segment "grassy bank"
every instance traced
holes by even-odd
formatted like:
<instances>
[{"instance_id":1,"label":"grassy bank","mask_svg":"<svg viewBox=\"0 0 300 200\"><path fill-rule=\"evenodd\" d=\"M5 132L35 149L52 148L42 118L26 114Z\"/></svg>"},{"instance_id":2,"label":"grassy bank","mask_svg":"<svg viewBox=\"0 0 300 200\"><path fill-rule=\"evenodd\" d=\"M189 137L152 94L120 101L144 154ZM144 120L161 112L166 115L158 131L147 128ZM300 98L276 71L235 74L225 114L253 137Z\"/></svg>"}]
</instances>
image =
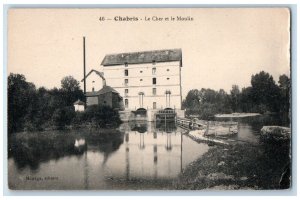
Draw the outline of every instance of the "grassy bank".
<instances>
[{"instance_id":1,"label":"grassy bank","mask_svg":"<svg viewBox=\"0 0 300 200\"><path fill-rule=\"evenodd\" d=\"M200 190L204 189L221 190L244 189L278 189L282 187L286 188L289 186L280 186L279 182L286 166L289 161L289 144L261 144L257 146L243 143L238 144L223 146L218 145L213 147L203 156L189 165L180 176L178 180L174 184L174 188L179 189Z\"/></svg>"}]
</instances>

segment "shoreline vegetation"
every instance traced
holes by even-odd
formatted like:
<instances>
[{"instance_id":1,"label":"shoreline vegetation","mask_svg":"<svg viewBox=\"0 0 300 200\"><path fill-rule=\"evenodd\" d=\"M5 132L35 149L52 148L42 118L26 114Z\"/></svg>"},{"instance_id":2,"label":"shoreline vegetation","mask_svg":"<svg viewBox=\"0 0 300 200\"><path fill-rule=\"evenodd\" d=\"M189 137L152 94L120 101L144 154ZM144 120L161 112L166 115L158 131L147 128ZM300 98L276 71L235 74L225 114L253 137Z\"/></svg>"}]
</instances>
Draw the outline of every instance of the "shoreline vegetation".
<instances>
[{"instance_id":1,"label":"shoreline vegetation","mask_svg":"<svg viewBox=\"0 0 300 200\"><path fill-rule=\"evenodd\" d=\"M43 87L37 88L33 83L27 82L24 75L11 73L8 77L8 134L25 131L29 132L50 130L75 129L82 127L111 128L118 127L121 123L118 111L113 109L108 106L90 106L83 112L76 112L73 103L79 99L85 102L85 96L80 87L80 83L71 76L64 77L61 81L61 88L47 89Z\"/></svg>"},{"instance_id":2,"label":"shoreline vegetation","mask_svg":"<svg viewBox=\"0 0 300 200\"><path fill-rule=\"evenodd\" d=\"M85 97L78 81L71 76L62 77L60 88L47 89L43 87L37 88L32 82L27 82L24 75L11 73L8 77L8 133L27 131L37 131L74 128L82 126L108 127L113 127L118 126L121 122L118 111L103 107L96 106L88 107L84 113L75 112L73 103L79 99L85 102ZM243 117L261 114L275 113L289 120L290 112L290 78L286 75L281 75L277 85L269 73L262 71L251 76L251 86L240 90L237 85L233 85L230 93L226 93L223 89L216 91L208 88L196 89L190 90L187 95L182 104L182 108L185 109L186 116L195 116L202 120L209 120L215 117Z\"/></svg>"},{"instance_id":3,"label":"shoreline vegetation","mask_svg":"<svg viewBox=\"0 0 300 200\"><path fill-rule=\"evenodd\" d=\"M205 120L209 120L213 118L217 115L217 117L221 116L228 117L242 117L248 115L253 115L249 113L270 114L277 114L286 118L289 118L290 114L290 78L284 74L280 76L277 84L269 73L262 71L251 76L251 86L240 89L238 85L232 85L232 89L228 93L221 89L219 91L208 88L194 89L190 90L183 102L183 107L186 111L186 115L196 117Z\"/></svg>"}]
</instances>

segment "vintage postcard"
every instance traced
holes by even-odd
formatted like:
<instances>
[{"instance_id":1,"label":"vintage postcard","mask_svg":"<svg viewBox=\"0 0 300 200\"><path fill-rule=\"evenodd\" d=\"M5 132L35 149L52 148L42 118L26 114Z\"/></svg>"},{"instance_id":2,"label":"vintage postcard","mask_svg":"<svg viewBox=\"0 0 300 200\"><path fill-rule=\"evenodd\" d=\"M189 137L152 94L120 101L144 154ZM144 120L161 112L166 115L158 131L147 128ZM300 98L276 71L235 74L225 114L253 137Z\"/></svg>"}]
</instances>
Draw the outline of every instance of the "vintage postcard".
<instances>
[{"instance_id":1,"label":"vintage postcard","mask_svg":"<svg viewBox=\"0 0 300 200\"><path fill-rule=\"evenodd\" d=\"M7 72L8 118L7 131L8 145L8 185L10 190L274 190L291 188L291 141L290 10L284 7L266 8L87 8L74 9L10 8L8 14L8 63Z\"/></svg>"}]
</instances>

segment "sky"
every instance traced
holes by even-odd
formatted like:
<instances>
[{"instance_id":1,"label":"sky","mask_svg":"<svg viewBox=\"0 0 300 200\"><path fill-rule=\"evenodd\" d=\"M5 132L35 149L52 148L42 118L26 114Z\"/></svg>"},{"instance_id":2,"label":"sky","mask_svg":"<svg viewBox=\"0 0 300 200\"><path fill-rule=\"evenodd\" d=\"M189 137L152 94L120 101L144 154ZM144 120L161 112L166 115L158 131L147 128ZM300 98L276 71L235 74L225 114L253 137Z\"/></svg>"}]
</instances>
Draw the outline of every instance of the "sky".
<instances>
[{"instance_id":1,"label":"sky","mask_svg":"<svg viewBox=\"0 0 300 200\"><path fill-rule=\"evenodd\" d=\"M183 55L182 80L183 99L189 90L194 89L209 88L217 90L222 89L229 92L233 84L237 84L240 88L250 86L251 76L263 70L271 74L276 82L281 74L290 75L290 27L289 10L282 8L193 8L179 9L175 8L165 9L151 9L10 9L8 19L8 60L7 73L17 73L24 74L28 82L32 82L38 87L43 86L47 88L60 87L60 81L65 76L70 75L80 81L83 77L83 36L86 36L86 60L87 72L92 69L102 70L100 63L106 54L165 49L181 48ZM138 18L138 21L114 21L115 17ZM177 20L177 16L193 18L193 20L184 21L170 20L172 16ZM161 21L153 21L156 16L164 19ZM105 17L106 21L100 21L99 17ZM150 21L145 21L145 18L150 18ZM164 18L169 18L168 22Z\"/></svg>"}]
</instances>

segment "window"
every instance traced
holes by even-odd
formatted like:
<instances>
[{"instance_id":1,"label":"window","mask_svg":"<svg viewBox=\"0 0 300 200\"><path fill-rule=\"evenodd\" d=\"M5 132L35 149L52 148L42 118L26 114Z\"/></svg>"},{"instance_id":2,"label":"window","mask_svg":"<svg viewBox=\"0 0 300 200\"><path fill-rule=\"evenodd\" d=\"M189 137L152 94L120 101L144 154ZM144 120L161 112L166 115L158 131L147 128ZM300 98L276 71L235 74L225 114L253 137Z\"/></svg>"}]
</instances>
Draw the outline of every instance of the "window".
<instances>
[{"instance_id":1,"label":"window","mask_svg":"<svg viewBox=\"0 0 300 200\"><path fill-rule=\"evenodd\" d=\"M153 102L153 109L156 109L156 102Z\"/></svg>"},{"instance_id":2,"label":"window","mask_svg":"<svg viewBox=\"0 0 300 200\"><path fill-rule=\"evenodd\" d=\"M170 78L167 78L168 81Z\"/></svg>"},{"instance_id":3,"label":"window","mask_svg":"<svg viewBox=\"0 0 300 200\"><path fill-rule=\"evenodd\" d=\"M128 108L129 103L127 98L126 100L125 98L125 108Z\"/></svg>"},{"instance_id":4,"label":"window","mask_svg":"<svg viewBox=\"0 0 300 200\"><path fill-rule=\"evenodd\" d=\"M168 68L167 71L170 71Z\"/></svg>"},{"instance_id":5,"label":"window","mask_svg":"<svg viewBox=\"0 0 300 200\"><path fill-rule=\"evenodd\" d=\"M156 68L152 68L152 75L155 75L156 73Z\"/></svg>"},{"instance_id":6,"label":"window","mask_svg":"<svg viewBox=\"0 0 300 200\"><path fill-rule=\"evenodd\" d=\"M128 79L125 79L125 86L129 85L128 84Z\"/></svg>"},{"instance_id":7,"label":"window","mask_svg":"<svg viewBox=\"0 0 300 200\"><path fill-rule=\"evenodd\" d=\"M140 81L143 81L143 79L140 79Z\"/></svg>"},{"instance_id":8,"label":"window","mask_svg":"<svg viewBox=\"0 0 300 200\"><path fill-rule=\"evenodd\" d=\"M128 71L127 68L124 72L125 76L128 76Z\"/></svg>"},{"instance_id":9,"label":"window","mask_svg":"<svg viewBox=\"0 0 300 200\"><path fill-rule=\"evenodd\" d=\"M153 95L156 95L156 88L153 88L152 91Z\"/></svg>"},{"instance_id":10,"label":"window","mask_svg":"<svg viewBox=\"0 0 300 200\"><path fill-rule=\"evenodd\" d=\"M129 95L128 94L128 89L125 89L125 96Z\"/></svg>"},{"instance_id":11,"label":"window","mask_svg":"<svg viewBox=\"0 0 300 200\"><path fill-rule=\"evenodd\" d=\"M128 63L127 62L124 64L126 68L127 66L128 68Z\"/></svg>"},{"instance_id":12,"label":"window","mask_svg":"<svg viewBox=\"0 0 300 200\"><path fill-rule=\"evenodd\" d=\"M156 83L156 78L152 78L154 79L152 81L155 86Z\"/></svg>"},{"instance_id":13,"label":"window","mask_svg":"<svg viewBox=\"0 0 300 200\"><path fill-rule=\"evenodd\" d=\"M92 85L92 92L94 92L95 88L94 90L94 85L95 81L93 79L92 83L93 87Z\"/></svg>"},{"instance_id":14,"label":"window","mask_svg":"<svg viewBox=\"0 0 300 200\"><path fill-rule=\"evenodd\" d=\"M154 60L152 60L152 64L155 65L156 63L156 61Z\"/></svg>"},{"instance_id":15,"label":"window","mask_svg":"<svg viewBox=\"0 0 300 200\"><path fill-rule=\"evenodd\" d=\"M140 71L140 73L143 73L143 71Z\"/></svg>"}]
</instances>

